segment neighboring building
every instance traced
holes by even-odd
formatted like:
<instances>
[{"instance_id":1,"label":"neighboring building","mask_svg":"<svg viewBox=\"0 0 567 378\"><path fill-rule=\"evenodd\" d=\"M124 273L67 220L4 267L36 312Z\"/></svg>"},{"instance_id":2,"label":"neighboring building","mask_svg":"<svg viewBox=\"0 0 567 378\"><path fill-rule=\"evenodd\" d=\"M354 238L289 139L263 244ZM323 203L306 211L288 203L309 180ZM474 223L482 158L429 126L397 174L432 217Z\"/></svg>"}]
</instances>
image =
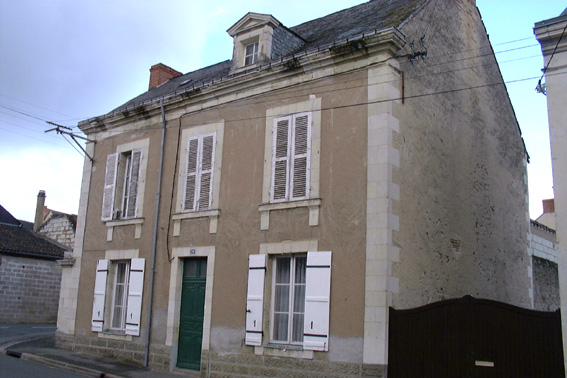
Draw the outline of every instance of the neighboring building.
<instances>
[{"instance_id":1,"label":"neighboring building","mask_svg":"<svg viewBox=\"0 0 567 378\"><path fill-rule=\"evenodd\" d=\"M34 231L68 247L73 248L75 239L76 226L77 216L56 211L50 209L45 206L45 191L41 190L38 194L38 199L36 209L36 215L33 227Z\"/></svg>"},{"instance_id":2,"label":"neighboring building","mask_svg":"<svg viewBox=\"0 0 567 378\"><path fill-rule=\"evenodd\" d=\"M567 356L567 222L567 135L566 131L567 119L567 111L565 107L565 99L567 95L567 40L565 36L567 25L567 9L558 17L535 23L534 32L541 45L544 61L545 86L540 87L547 96L549 126L553 171L554 205L558 247L558 264L560 283L561 308L564 346L564 356ZM563 359L567 362L567 358Z\"/></svg>"},{"instance_id":3,"label":"neighboring building","mask_svg":"<svg viewBox=\"0 0 567 378\"><path fill-rule=\"evenodd\" d=\"M528 244L527 155L514 113L475 1L375 0L288 29L271 15L248 13L227 30L234 41L233 59L184 75L160 63L151 68L150 89L110 113L78 123L90 140L85 161L75 247L64 270L57 337L59 347L146 363L155 368L201 370L201 376L385 376L388 363L388 308L410 308L468 294L526 308L534 308L532 252Z\"/></svg>"},{"instance_id":4,"label":"neighboring building","mask_svg":"<svg viewBox=\"0 0 567 378\"><path fill-rule=\"evenodd\" d=\"M64 252L69 249L37 234L26 228L0 205L0 323L55 323L57 318L61 277L61 268L56 261L63 259Z\"/></svg>"}]
</instances>

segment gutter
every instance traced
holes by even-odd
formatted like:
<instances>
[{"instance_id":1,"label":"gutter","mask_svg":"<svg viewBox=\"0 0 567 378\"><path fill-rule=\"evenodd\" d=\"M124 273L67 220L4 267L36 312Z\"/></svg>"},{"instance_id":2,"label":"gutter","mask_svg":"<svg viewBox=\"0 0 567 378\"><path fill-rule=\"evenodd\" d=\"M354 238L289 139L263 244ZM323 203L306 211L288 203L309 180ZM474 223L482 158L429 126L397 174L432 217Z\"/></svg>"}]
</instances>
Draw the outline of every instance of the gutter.
<instances>
[{"instance_id":1,"label":"gutter","mask_svg":"<svg viewBox=\"0 0 567 378\"><path fill-rule=\"evenodd\" d=\"M159 225L159 215L161 195L162 180L164 157L165 142L166 122L163 100L161 100L160 105L163 125L162 129L160 155L156 201L156 206L154 220L154 226L152 246L151 268L150 275L150 287L148 303L146 315L147 322L145 343L144 350L144 366L148 368L149 360L150 338L151 330L152 308L153 303L155 271L157 248L157 240Z\"/></svg>"}]
</instances>

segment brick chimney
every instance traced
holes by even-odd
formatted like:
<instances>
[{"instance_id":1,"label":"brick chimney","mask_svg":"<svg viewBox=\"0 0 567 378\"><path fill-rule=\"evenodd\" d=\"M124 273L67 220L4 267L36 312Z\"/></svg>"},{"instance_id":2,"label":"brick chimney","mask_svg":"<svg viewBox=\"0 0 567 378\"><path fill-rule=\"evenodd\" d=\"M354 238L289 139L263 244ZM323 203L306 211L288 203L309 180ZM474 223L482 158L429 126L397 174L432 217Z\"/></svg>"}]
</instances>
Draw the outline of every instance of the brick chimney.
<instances>
[{"instance_id":1,"label":"brick chimney","mask_svg":"<svg viewBox=\"0 0 567 378\"><path fill-rule=\"evenodd\" d=\"M543 205L543 212L544 214L551 213L555 213L554 203L554 199L553 198L551 199L546 199L542 201Z\"/></svg>"},{"instance_id":2,"label":"brick chimney","mask_svg":"<svg viewBox=\"0 0 567 378\"><path fill-rule=\"evenodd\" d=\"M149 90L160 85L168 80L182 75L182 73L175 70L168 66L161 63L157 63L159 64L153 65L150 69L150 75Z\"/></svg>"},{"instance_id":3,"label":"brick chimney","mask_svg":"<svg viewBox=\"0 0 567 378\"><path fill-rule=\"evenodd\" d=\"M45 192L44 190L40 190L37 196L36 210L34 222L34 229L33 227L34 232L37 232L43 223L44 216L45 196L46 198Z\"/></svg>"}]
</instances>

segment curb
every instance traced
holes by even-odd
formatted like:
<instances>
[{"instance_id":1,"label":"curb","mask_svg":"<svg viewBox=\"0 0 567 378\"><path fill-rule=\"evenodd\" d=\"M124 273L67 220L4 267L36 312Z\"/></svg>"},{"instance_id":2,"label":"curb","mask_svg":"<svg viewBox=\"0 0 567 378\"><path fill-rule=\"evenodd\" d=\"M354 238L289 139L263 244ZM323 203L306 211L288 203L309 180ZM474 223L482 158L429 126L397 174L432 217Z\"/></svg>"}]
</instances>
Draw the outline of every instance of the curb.
<instances>
[{"instance_id":1,"label":"curb","mask_svg":"<svg viewBox=\"0 0 567 378\"><path fill-rule=\"evenodd\" d=\"M20 352L12 351L7 348L19 343L18 341L17 343L0 348L0 354L2 354L16 358L42 364L67 371L85 375L86 376L100 378L128 378L123 376L113 374L68 363L24 352Z\"/></svg>"}]
</instances>

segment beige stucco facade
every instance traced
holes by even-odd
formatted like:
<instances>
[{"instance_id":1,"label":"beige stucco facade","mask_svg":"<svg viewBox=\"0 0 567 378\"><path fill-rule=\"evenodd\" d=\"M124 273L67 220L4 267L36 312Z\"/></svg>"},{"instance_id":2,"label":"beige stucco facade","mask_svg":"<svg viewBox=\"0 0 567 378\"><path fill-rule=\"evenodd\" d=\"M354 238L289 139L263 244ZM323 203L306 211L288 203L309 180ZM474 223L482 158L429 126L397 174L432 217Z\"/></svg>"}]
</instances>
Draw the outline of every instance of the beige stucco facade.
<instances>
[{"instance_id":1,"label":"beige stucco facade","mask_svg":"<svg viewBox=\"0 0 567 378\"><path fill-rule=\"evenodd\" d=\"M519 129L483 25L473 1L458 0L441 7L425 6L399 29L391 28L364 36L362 43L351 43L299 56L293 66L282 64L237 75L192 92L163 99L165 126L163 170L159 162L163 125L160 101L82 122L80 126L92 142L87 147L93 162L86 159L73 265L64 268L58 332L58 345L142 362L147 334L152 246L156 240L149 352L150 367L175 369L178 350L182 260L197 256L207 258L201 374L250 374L273 376L273 369L311 370L331 376L384 376L388 359L388 307L409 308L468 294L530 308L533 304L528 236L526 154ZM328 351L289 349L270 345L270 261L281 255L317 251L332 251ZM109 259L109 251L136 251L136 257L146 261L140 336L91 331L97 260ZM305 200L272 203L270 199L272 167L272 119L298 113L311 115L309 194ZM140 183L143 187L137 218L101 221L107 156L131 144L142 152ZM183 212L186 145L191 136L215 133L212 206L204 211ZM245 345L248 265L249 255L266 254L267 266L263 346ZM419 41L428 24L437 24L426 35L427 60L409 61L409 42ZM162 175L159 219L154 229L159 170Z\"/></svg>"},{"instance_id":2,"label":"beige stucco facade","mask_svg":"<svg viewBox=\"0 0 567 378\"><path fill-rule=\"evenodd\" d=\"M557 235L557 260L559 275L564 353L567 358L567 247L565 240L567 240L567 151L565 147L567 142L566 126L567 116L564 104L567 89L567 41L563 36L567 22L567 16L565 12L561 16L536 23L534 30L536 37L541 44L544 61L545 82L548 108L548 116L551 148L555 206L555 220Z\"/></svg>"}]
</instances>

